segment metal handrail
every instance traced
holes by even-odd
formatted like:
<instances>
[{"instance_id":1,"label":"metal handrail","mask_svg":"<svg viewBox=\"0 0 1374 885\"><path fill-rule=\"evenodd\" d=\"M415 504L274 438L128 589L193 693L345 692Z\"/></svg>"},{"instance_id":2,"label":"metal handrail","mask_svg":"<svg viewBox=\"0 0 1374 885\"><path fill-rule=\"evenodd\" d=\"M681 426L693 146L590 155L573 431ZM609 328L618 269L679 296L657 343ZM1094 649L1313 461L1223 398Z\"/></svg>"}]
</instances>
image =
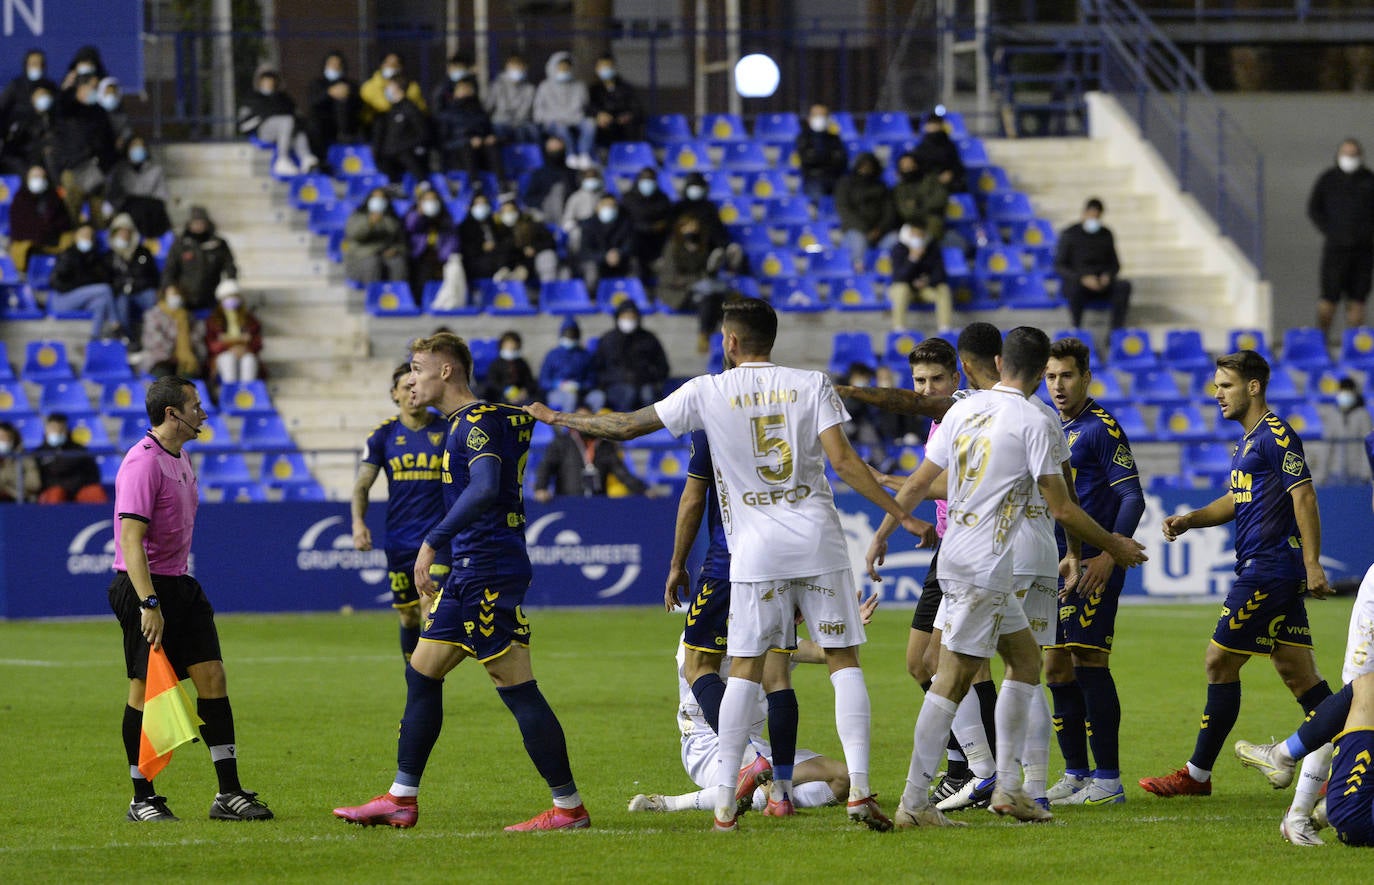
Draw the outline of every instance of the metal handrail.
<instances>
[{"instance_id":1,"label":"metal handrail","mask_svg":"<svg viewBox=\"0 0 1374 885\"><path fill-rule=\"evenodd\" d=\"M1092 25L1101 45L1099 89L1116 97L1138 126L1142 137L1152 143L1177 177L1180 189L1193 195L1217 223L1223 236L1229 237L1263 276L1264 266L1263 182L1265 165L1260 149L1221 106L1201 75L1185 56L1131 0L1079 0L1084 22Z\"/></svg>"}]
</instances>

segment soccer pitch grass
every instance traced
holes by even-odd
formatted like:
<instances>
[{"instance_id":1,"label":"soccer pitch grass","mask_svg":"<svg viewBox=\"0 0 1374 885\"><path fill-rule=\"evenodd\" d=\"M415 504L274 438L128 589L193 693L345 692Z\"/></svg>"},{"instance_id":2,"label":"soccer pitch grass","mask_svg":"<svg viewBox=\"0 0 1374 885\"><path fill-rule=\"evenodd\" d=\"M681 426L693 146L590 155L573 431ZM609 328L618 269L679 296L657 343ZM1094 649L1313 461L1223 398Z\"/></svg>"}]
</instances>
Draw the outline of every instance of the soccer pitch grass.
<instances>
[{"instance_id":1,"label":"soccer pitch grass","mask_svg":"<svg viewBox=\"0 0 1374 885\"><path fill-rule=\"evenodd\" d=\"M1224 753L1211 798L1160 800L1138 790L1135 780L1179 766L1190 754L1204 697L1202 654L1217 611L1213 605L1123 607L1114 663L1124 707L1122 751L1128 803L1116 807L1059 809L1052 824L1018 825L981 811L963 812L968 830L873 833L847 822L842 808L807 810L787 821L746 814L736 835L712 834L709 813L630 814L625 805L636 792L685 792L693 788L680 766L673 653L682 618L647 609L533 612L534 659L541 686L563 721L578 782L593 820L589 831L525 835L501 831L550 805L547 791L523 751L516 726L479 667L468 661L446 680L446 725L425 777L419 825L411 831L355 828L331 817L331 807L365 801L391 784L404 685L392 614L220 617L244 786L260 791L278 820L256 824L213 822L205 817L216 787L204 745L183 747L156 784L182 823L134 825L123 818L131 794L118 731L125 689L117 625L110 621L0 623L0 780L8 807L0 830L0 870L6 882L155 881L428 881L505 878L529 881L742 880L931 881L1121 880L1154 881L1369 881L1371 854L1339 845L1329 829L1325 849L1299 849L1281 840L1277 825L1289 799ZM903 669L910 610L880 610L863 654L874 709L872 781L886 810L894 810L904 780L920 693ZM1263 659L1247 666L1243 712L1232 739L1287 735L1300 720L1300 711ZM795 675L801 708L800 745L841 758L833 723L832 691L822 667L804 667ZM1351 602L1309 603L1322 673L1337 682ZM1051 780L1060 774L1057 747L1052 754Z\"/></svg>"}]
</instances>

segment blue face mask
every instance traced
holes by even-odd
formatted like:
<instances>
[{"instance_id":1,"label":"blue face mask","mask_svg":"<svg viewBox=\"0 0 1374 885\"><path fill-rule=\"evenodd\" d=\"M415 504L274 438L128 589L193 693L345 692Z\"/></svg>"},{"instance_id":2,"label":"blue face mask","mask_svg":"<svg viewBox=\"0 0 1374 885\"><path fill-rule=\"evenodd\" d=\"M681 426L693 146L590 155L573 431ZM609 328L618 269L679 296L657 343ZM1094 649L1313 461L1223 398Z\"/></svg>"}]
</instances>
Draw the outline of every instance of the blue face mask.
<instances>
[{"instance_id":1,"label":"blue face mask","mask_svg":"<svg viewBox=\"0 0 1374 885\"><path fill-rule=\"evenodd\" d=\"M145 162L149 156L146 148L140 147L132 147L129 152L129 157L130 161L136 164Z\"/></svg>"},{"instance_id":2,"label":"blue face mask","mask_svg":"<svg viewBox=\"0 0 1374 885\"><path fill-rule=\"evenodd\" d=\"M48 445L55 448L63 445L66 441L66 434L59 432L49 432L45 434L45 440Z\"/></svg>"},{"instance_id":3,"label":"blue face mask","mask_svg":"<svg viewBox=\"0 0 1374 885\"><path fill-rule=\"evenodd\" d=\"M558 342L559 346L564 349L572 349L576 347L579 342L575 339L566 337L561 337Z\"/></svg>"},{"instance_id":4,"label":"blue face mask","mask_svg":"<svg viewBox=\"0 0 1374 885\"><path fill-rule=\"evenodd\" d=\"M639 179L636 184L638 191L644 196L651 196L657 191L658 187L656 182L652 179Z\"/></svg>"}]
</instances>

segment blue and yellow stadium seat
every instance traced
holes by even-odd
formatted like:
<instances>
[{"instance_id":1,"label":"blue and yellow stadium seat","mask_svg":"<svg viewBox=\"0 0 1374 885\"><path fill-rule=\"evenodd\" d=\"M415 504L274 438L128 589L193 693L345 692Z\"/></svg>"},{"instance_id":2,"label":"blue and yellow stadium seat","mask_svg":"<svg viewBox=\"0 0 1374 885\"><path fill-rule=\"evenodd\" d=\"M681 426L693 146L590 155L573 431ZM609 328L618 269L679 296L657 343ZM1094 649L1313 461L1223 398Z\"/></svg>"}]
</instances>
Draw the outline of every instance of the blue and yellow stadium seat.
<instances>
[{"instance_id":1,"label":"blue and yellow stadium seat","mask_svg":"<svg viewBox=\"0 0 1374 885\"><path fill-rule=\"evenodd\" d=\"M328 205L338 202L333 180L328 176L317 172L296 177L291 183L288 194L289 203L295 210L306 210L317 205Z\"/></svg>"},{"instance_id":2,"label":"blue and yellow stadium seat","mask_svg":"<svg viewBox=\"0 0 1374 885\"><path fill-rule=\"evenodd\" d=\"M831 306L840 311L859 312L885 310L888 306L883 297L883 287L873 274L848 275L831 282L828 299Z\"/></svg>"},{"instance_id":3,"label":"blue and yellow stadium seat","mask_svg":"<svg viewBox=\"0 0 1374 885\"><path fill-rule=\"evenodd\" d=\"M149 382L143 379L130 379L103 383L99 399L99 410L103 415L119 417L132 416L146 418L146 393Z\"/></svg>"},{"instance_id":4,"label":"blue and yellow stadium seat","mask_svg":"<svg viewBox=\"0 0 1374 885\"><path fill-rule=\"evenodd\" d=\"M646 137L652 143L660 146L673 145L692 140L692 135L688 121L685 115L679 114L661 114L649 116L646 121Z\"/></svg>"},{"instance_id":5,"label":"blue and yellow stadium seat","mask_svg":"<svg viewBox=\"0 0 1374 885\"><path fill-rule=\"evenodd\" d=\"M1191 371L1212 369L1214 361L1204 348L1201 333L1193 328L1182 330L1171 330L1166 333L1165 345L1161 358L1163 364L1177 371Z\"/></svg>"},{"instance_id":6,"label":"blue and yellow stadium seat","mask_svg":"<svg viewBox=\"0 0 1374 885\"><path fill-rule=\"evenodd\" d=\"M774 308L781 312L821 312L828 308L812 280L805 278L792 277L773 280L771 303Z\"/></svg>"},{"instance_id":7,"label":"blue and yellow stadium seat","mask_svg":"<svg viewBox=\"0 0 1374 885\"><path fill-rule=\"evenodd\" d=\"M763 144L784 146L790 148L802 131L801 123L797 114L788 112L760 114L754 121L754 138Z\"/></svg>"},{"instance_id":8,"label":"blue and yellow stadium seat","mask_svg":"<svg viewBox=\"0 0 1374 885\"><path fill-rule=\"evenodd\" d=\"M260 481L269 488L274 488L315 482L303 455L298 452L284 452L265 457L262 463Z\"/></svg>"},{"instance_id":9,"label":"blue and yellow stadium seat","mask_svg":"<svg viewBox=\"0 0 1374 885\"><path fill-rule=\"evenodd\" d=\"M206 454L202 459L199 467L198 478L203 483L214 485L218 484L252 482L253 478L244 455L238 452L215 452Z\"/></svg>"},{"instance_id":10,"label":"blue and yellow stadium seat","mask_svg":"<svg viewBox=\"0 0 1374 885\"><path fill-rule=\"evenodd\" d=\"M1331 356L1327 348L1325 333L1321 329L1310 327L1286 328L1282 341L1281 360L1285 365L1305 371L1324 370L1332 365Z\"/></svg>"},{"instance_id":11,"label":"blue and yellow stadium seat","mask_svg":"<svg viewBox=\"0 0 1374 885\"><path fill-rule=\"evenodd\" d=\"M576 278L565 280L545 280L540 287L540 308L543 313L558 315L579 315L597 313L597 306L592 301L583 280Z\"/></svg>"},{"instance_id":12,"label":"blue and yellow stadium seat","mask_svg":"<svg viewBox=\"0 0 1374 885\"><path fill-rule=\"evenodd\" d=\"M525 316L537 314L538 310L530 303L524 283L516 280L495 281L490 279L483 279L479 284L482 299L486 312L493 315L512 316Z\"/></svg>"},{"instance_id":13,"label":"blue and yellow stadium seat","mask_svg":"<svg viewBox=\"0 0 1374 885\"><path fill-rule=\"evenodd\" d=\"M1191 402L1191 396L1180 391L1172 371L1167 368L1152 368L1135 373L1132 385L1132 395L1138 401L1148 405L1167 406L1183 405Z\"/></svg>"},{"instance_id":14,"label":"blue and yellow stadium seat","mask_svg":"<svg viewBox=\"0 0 1374 885\"><path fill-rule=\"evenodd\" d=\"M1259 329L1233 329L1228 334L1228 354L1244 350L1253 350L1268 361L1272 365L1275 361L1272 353L1268 348L1266 335L1264 331Z\"/></svg>"},{"instance_id":15,"label":"blue and yellow stadium seat","mask_svg":"<svg viewBox=\"0 0 1374 885\"><path fill-rule=\"evenodd\" d=\"M686 173L695 172L708 172L716 169L708 147L705 142L689 140L674 144L666 149L664 155L664 165L669 171Z\"/></svg>"},{"instance_id":16,"label":"blue and yellow stadium seat","mask_svg":"<svg viewBox=\"0 0 1374 885\"><path fill-rule=\"evenodd\" d=\"M276 410L273 404L265 382L261 380L222 384L219 401L222 411L229 415L275 414Z\"/></svg>"},{"instance_id":17,"label":"blue and yellow stadium seat","mask_svg":"<svg viewBox=\"0 0 1374 885\"><path fill-rule=\"evenodd\" d=\"M103 382L131 378L133 373L129 365L129 356L127 347L123 341L116 339L93 340L86 345L82 377L92 381Z\"/></svg>"},{"instance_id":18,"label":"blue and yellow stadium seat","mask_svg":"<svg viewBox=\"0 0 1374 885\"><path fill-rule=\"evenodd\" d=\"M29 398L26 388L22 382L15 380L0 381L0 419L12 421L37 414Z\"/></svg>"},{"instance_id":19,"label":"blue and yellow stadium seat","mask_svg":"<svg viewBox=\"0 0 1374 885\"><path fill-rule=\"evenodd\" d=\"M73 416L95 414L95 409L83 383L75 380L46 381L41 385L38 409L43 414L59 412Z\"/></svg>"},{"instance_id":20,"label":"blue and yellow stadium seat","mask_svg":"<svg viewBox=\"0 0 1374 885\"><path fill-rule=\"evenodd\" d=\"M404 281L378 281L368 284L366 289L365 309L368 314L375 317L411 317L420 315L420 308L416 304L408 282Z\"/></svg>"},{"instance_id":21,"label":"blue and yellow stadium seat","mask_svg":"<svg viewBox=\"0 0 1374 885\"><path fill-rule=\"evenodd\" d=\"M73 379L74 375L68 357L65 343L61 341L38 340L26 343L26 356L21 375L25 380L36 382Z\"/></svg>"},{"instance_id":22,"label":"blue and yellow stadium seat","mask_svg":"<svg viewBox=\"0 0 1374 885\"><path fill-rule=\"evenodd\" d=\"M346 178L377 174L377 169L370 146L361 144L335 144L330 147L327 154L327 161L337 177Z\"/></svg>"},{"instance_id":23,"label":"blue and yellow stadium seat","mask_svg":"<svg viewBox=\"0 0 1374 885\"><path fill-rule=\"evenodd\" d=\"M1316 405L1309 402L1299 402L1278 410L1280 415L1301 438L1305 444L1309 445L1324 438L1324 422Z\"/></svg>"},{"instance_id":24,"label":"blue and yellow stadium seat","mask_svg":"<svg viewBox=\"0 0 1374 885\"><path fill-rule=\"evenodd\" d=\"M730 143L748 141L749 135L740 116L736 114L726 113L712 113L703 115L701 119L698 134L700 140L718 143Z\"/></svg>"},{"instance_id":25,"label":"blue and yellow stadium seat","mask_svg":"<svg viewBox=\"0 0 1374 885\"><path fill-rule=\"evenodd\" d=\"M642 315L656 312L656 308L647 295L639 277L630 276L621 278L604 278L599 281L596 296L596 305L602 312L613 315L624 301L633 302L639 309Z\"/></svg>"},{"instance_id":26,"label":"blue and yellow stadium seat","mask_svg":"<svg viewBox=\"0 0 1374 885\"><path fill-rule=\"evenodd\" d=\"M1157 367L1158 359L1152 347L1148 332L1141 328L1122 328L1113 330L1110 334L1110 344L1107 362L1110 367L1134 372Z\"/></svg>"},{"instance_id":27,"label":"blue and yellow stadium seat","mask_svg":"<svg viewBox=\"0 0 1374 885\"><path fill-rule=\"evenodd\" d=\"M275 414L253 414L244 416L240 436L240 445L242 449L256 450L291 449L295 448L282 418Z\"/></svg>"},{"instance_id":28,"label":"blue and yellow stadium seat","mask_svg":"<svg viewBox=\"0 0 1374 885\"><path fill-rule=\"evenodd\" d=\"M1342 345L1340 355L1341 362L1347 365L1367 372L1374 371L1374 329L1367 327L1345 329L1342 339Z\"/></svg>"}]
</instances>

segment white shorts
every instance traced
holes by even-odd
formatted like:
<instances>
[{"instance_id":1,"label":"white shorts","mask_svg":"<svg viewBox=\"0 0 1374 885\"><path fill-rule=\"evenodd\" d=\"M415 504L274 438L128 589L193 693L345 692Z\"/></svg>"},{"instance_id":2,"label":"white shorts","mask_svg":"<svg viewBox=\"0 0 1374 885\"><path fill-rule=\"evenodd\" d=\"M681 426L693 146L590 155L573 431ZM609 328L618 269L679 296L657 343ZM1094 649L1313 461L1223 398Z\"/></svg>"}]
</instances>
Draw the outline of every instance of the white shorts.
<instances>
[{"instance_id":1,"label":"white shorts","mask_svg":"<svg viewBox=\"0 0 1374 885\"><path fill-rule=\"evenodd\" d=\"M1374 671L1374 565L1365 574L1359 588L1350 619L1345 658L1342 673L1342 683L1349 683L1360 676Z\"/></svg>"},{"instance_id":2,"label":"white shorts","mask_svg":"<svg viewBox=\"0 0 1374 885\"><path fill-rule=\"evenodd\" d=\"M942 632L941 642L946 648L961 654L988 659L996 654L998 637L1029 628L1028 621L1019 598L1010 591L997 591L962 582L940 578L943 599L934 626Z\"/></svg>"},{"instance_id":3,"label":"white shorts","mask_svg":"<svg viewBox=\"0 0 1374 885\"><path fill-rule=\"evenodd\" d=\"M691 780L699 787L704 789L716 786L718 739L714 732L697 730L682 736L682 761L684 769ZM772 753L770 744L760 736L751 736L739 767L753 761L755 751L760 752L772 763ZM798 748L795 754L795 764L799 765L821 755L808 749Z\"/></svg>"},{"instance_id":4,"label":"white shorts","mask_svg":"<svg viewBox=\"0 0 1374 885\"><path fill-rule=\"evenodd\" d=\"M859 608L852 571L845 569L827 574L759 582L732 582L727 651L731 657L754 658L772 649L787 650L796 648L796 613L800 613L807 624L811 637L820 647L843 648L862 644L866 639Z\"/></svg>"},{"instance_id":5,"label":"white shorts","mask_svg":"<svg viewBox=\"0 0 1374 885\"><path fill-rule=\"evenodd\" d=\"M1043 647L1055 645L1058 616L1058 601L1057 578L1046 576L1031 576L1015 575L1013 579L1013 592L1021 601L1023 610L1036 644Z\"/></svg>"}]
</instances>

